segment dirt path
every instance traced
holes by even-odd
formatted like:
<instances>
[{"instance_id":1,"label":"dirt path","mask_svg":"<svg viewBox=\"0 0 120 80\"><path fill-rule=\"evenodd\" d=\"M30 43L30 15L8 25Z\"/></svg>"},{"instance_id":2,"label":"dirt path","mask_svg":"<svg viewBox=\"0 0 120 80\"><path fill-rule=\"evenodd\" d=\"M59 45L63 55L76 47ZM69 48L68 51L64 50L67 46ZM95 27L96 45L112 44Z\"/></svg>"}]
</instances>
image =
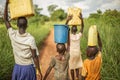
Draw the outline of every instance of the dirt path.
<instances>
[{"instance_id":1,"label":"dirt path","mask_svg":"<svg viewBox=\"0 0 120 80\"><path fill-rule=\"evenodd\" d=\"M43 44L43 46L40 52L40 60L42 71L43 77L48 67L52 56L56 55L56 44L54 42L54 31L52 28L48 36ZM54 80L53 77L53 70L52 70L47 78L47 80Z\"/></svg>"}]
</instances>

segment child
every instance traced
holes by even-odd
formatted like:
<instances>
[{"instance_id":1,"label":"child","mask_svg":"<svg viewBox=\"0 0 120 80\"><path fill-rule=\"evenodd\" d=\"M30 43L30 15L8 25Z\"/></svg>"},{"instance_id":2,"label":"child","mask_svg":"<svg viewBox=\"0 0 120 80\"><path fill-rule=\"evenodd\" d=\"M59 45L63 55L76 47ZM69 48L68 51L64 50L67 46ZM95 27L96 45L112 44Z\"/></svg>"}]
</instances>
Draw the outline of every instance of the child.
<instances>
[{"instance_id":1,"label":"child","mask_svg":"<svg viewBox=\"0 0 120 80\"><path fill-rule=\"evenodd\" d=\"M84 62L84 66L82 70L82 80L101 80L100 75L100 70L102 62L101 53L102 45L101 40L98 32L98 40L99 50L97 46L89 46L87 47L87 51L86 51L88 59L87 58Z\"/></svg>"},{"instance_id":2,"label":"child","mask_svg":"<svg viewBox=\"0 0 120 80\"><path fill-rule=\"evenodd\" d=\"M39 64L38 54L37 53L37 49L34 38L33 36L26 32L27 26L27 19L24 17L19 17L17 21L18 30L14 30L11 26L11 25L8 19L8 4L9 0L6 1L6 2L4 14L4 19L6 26L6 27L8 30L9 35L13 49L14 59L15 59L15 63L12 76L12 80L36 80L36 73L34 65L34 62L36 67L39 71L39 75L41 76L41 80L42 80L42 76Z\"/></svg>"},{"instance_id":3,"label":"child","mask_svg":"<svg viewBox=\"0 0 120 80\"><path fill-rule=\"evenodd\" d=\"M77 25L73 25L71 30L70 39L70 55L69 66L71 74L72 80L74 80L74 74L75 76L74 69L76 73L76 78L79 80L80 79L79 76L79 69L82 69L82 60L80 48L80 40L82 36L84 25L83 21L82 14L80 14L81 24L81 29L79 33L77 33L78 29L77 30ZM69 16L66 22L66 25L72 17L73 16Z\"/></svg>"},{"instance_id":4,"label":"child","mask_svg":"<svg viewBox=\"0 0 120 80\"><path fill-rule=\"evenodd\" d=\"M64 43L58 43L56 46L58 54L59 55L57 55L54 57L52 57L49 67L46 72L45 76L44 76L43 80L47 80L46 79L52 69L53 67L55 71L54 73L54 76L55 80L69 80L68 71L69 61L68 63L69 59L69 48L68 47L70 46L67 46L67 50Z\"/></svg>"}]
</instances>

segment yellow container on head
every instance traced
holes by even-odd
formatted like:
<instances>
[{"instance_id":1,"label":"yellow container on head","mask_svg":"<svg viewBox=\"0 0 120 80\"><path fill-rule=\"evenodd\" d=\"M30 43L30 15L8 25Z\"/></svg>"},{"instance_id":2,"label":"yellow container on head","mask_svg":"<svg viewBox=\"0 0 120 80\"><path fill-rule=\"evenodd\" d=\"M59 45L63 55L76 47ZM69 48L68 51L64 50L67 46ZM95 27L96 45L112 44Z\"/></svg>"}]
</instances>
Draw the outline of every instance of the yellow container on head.
<instances>
[{"instance_id":1,"label":"yellow container on head","mask_svg":"<svg viewBox=\"0 0 120 80\"><path fill-rule=\"evenodd\" d=\"M32 0L9 0L10 16L10 18L13 19L17 19L18 17L22 17L22 16L26 17L29 16L33 16L34 14L34 9Z\"/></svg>"},{"instance_id":2,"label":"yellow container on head","mask_svg":"<svg viewBox=\"0 0 120 80\"><path fill-rule=\"evenodd\" d=\"M89 29L88 36L88 46L97 46L98 39L97 38L97 29L96 25L92 25Z\"/></svg>"},{"instance_id":3,"label":"yellow container on head","mask_svg":"<svg viewBox=\"0 0 120 80\"><path fill-rule=\"evenodd\" d=\"M68 25L81 25L81 19L78 17L80 17L81 9L76 7L70 7L72 8L68 8L68 15L67 13L68 16L73 15L72 19L68 22Z\"/></svg>"}]
</instances>

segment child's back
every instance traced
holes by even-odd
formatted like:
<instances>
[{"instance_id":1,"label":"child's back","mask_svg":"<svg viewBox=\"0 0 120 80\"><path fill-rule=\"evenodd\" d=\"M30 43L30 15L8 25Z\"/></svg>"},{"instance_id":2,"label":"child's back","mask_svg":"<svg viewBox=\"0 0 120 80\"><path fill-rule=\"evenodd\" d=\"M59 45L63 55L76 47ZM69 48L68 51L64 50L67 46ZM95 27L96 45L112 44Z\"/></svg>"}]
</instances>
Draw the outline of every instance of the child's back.
<instances>
[{"instance_id":1,"label":"child's back","mask_svg":"<svg viewBox=\"0 0 120 80\"><path fill-rule=\"evenodd\" d=\"M54 67L55 73L54 71L54 76L55 80L68 80L69 79L68 74L68 67L69 63L68 65L69 57L69 53L65 53L64 58L64 60L61 60L56 57L57 56L53 57L52 58L50 64L51 67Z\"/></svg>"},{"instance_id":2,"label":"child's back","mask_svg":"<svg viewBox=\"0 0 120 80\"><path fill-rule=\"evenodd\" d=\"M84 62L84 68L82 70L82 76L85 76L83 77L87 76L86 77L85 80L100 80L100 72L102 61L101 52L99 51L96 55L94 59L86 59Z\"/></svg>"},{"instance_id":3,"label":"child's back","mask_svg":"<svg viewBox=\"0 0 120 80\"><path fill-rule=\"evenodd\" d=\"M64 43L58 43L56 46L58 54L59 55L55 55L57 56L51 58L51 61L49 65L49 68L48 68L44 77L43 80L46 80L47 76L48 76L52 69L53 67L54 69L54 76L55 80L69 80L68 70L69 66L69 57L70 57L68 48L67 46L67 50Z\"/></svg>"}]
</instances>

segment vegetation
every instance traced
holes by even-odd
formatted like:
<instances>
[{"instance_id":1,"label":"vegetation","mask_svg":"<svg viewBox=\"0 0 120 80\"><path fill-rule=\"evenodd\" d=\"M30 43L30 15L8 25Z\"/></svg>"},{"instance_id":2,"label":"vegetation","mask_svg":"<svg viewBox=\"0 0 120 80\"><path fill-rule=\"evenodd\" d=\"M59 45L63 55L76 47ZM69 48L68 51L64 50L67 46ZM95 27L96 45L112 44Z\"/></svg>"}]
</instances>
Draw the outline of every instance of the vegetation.
<instances>
[{"instance_id":1,"label":"vegetation","mask_svg":"<svg viewBox=\"0 0 120 80\"><path fill-rule=\"evenodd\" d=\"M55 21L58 20L56 21L60 20L61 21L65 19L67 15L64 11L65 10L59 9L55 10L51 15L51 20L53 21Z\"/></svg>"},{"instance_id":2,"label":"vegetation","mask_svg":"<svg viewBox=\"0 0 120 80\"><path fill-rule=\"evenodd\" d=\"M83 59L87 58L86 57L85 51L87 46L87 40L88 30L91 25L97 25L97 27L101 37L103 45L102 52L102 60L103 60L101 73L102 77L102 80L119 80L120 78L120 58L119 60L120 54L119 56L120 48L120 40L119 42L120 37L119 32L120 34L120 29L119 31L120 25L120 11L114 10L106 10L104 13L100 10L98 10L97 13L94 13L90 14L89 18L84 19L85 28L84 29L83 37L81 41L81 47ZM54 25L52 24L61 23L65 23L66 14L62 9L53 9L52 13L51 11L51 16L50 18L44 15L40 14L40 13L42 9L38 9L38 6L35 6L36 14L35 16L29 19L28 18L29 23L29 27L28 27L27 31L31 33L35 38L37 44L39 47L43 44L41 44L49 32L50 28ZM14 59L12 50L11 43L8 36L7 31L4 24L2 19L1 18L2 22L0 22L0 63L1 61L0 68L0 80L11 80L12 71L14 63ZM12 26L15 26L14 28L18 28L16 26L16 21L12 22ZM54 7L56 8L58 6Z\"/></svg>"},{"instance_id":3,"label":"vegetation","mask_svg":"<svg viewBox=\"0 0 120 80\"><path fill-rule=\"evenodd\" d=\"M54 12L54 10L59 6L55 5L49 5L48 8L48 10L50 14Z\"/></svg>"},{"instance_id":4,"label":"vegetation","mask_svg":"<svg viewBox=\"0 0 120 80\"><path fill-rule=\"evenodd\" d=\"M84 59L86 58L85 52L87 45L87 40L88 30L91 25L97 25L97 27L101 37L103 45L102 52L102 62L103 60L101 73L102 77L102 80L119 80L120 78L120 71L119 73L120 69L120 58L119 60L120 55L119 54L120 50L119 45L120 47L120 40L119 42L120 37L119 32L120 34L120 29L119 31L120 25L120 12L116 10L106 10L103 14L95 13L93 13L97 15L91 16L90 14L89 18L84 20L85 24L85 29L83 35L84 33L81 43L81 49L83 53Z\"/></svg>"}]
</instances>

